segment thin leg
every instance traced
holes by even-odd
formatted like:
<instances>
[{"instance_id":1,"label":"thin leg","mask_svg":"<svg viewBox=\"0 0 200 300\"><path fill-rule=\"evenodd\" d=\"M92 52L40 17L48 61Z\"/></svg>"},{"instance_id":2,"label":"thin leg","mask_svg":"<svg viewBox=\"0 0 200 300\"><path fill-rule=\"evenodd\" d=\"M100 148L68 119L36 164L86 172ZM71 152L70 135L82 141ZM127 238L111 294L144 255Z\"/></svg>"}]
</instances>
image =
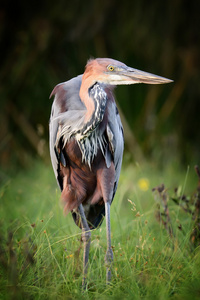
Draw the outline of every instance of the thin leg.
<instances>
[{"instance_id":1,"label":"thin leg","mask_svg":"<svg viewBox=\"0 0 200 300\"><path fill-rule=\"evenodd\" d=\"M105 210L106 222L107 240L107 251L105 256L106 270L107 268L106 275L106 283L109 284L111 280L111 270L113 258L113 252L111 246L111 235L110 218L110 204L111 203L107 202L105 204Z\"/></svg>"},{"instance_id":2,"label":"thin leg","mask_svg":"<svg viewBox=\"0 0 200 300\"><path fill-rule=\"evenodd\" d=\"M91 232L87 222L86 218L82 204L79 207L79 211L81 219L82 229L82 240L84 244L83 264L83 275L82 286L85 290L86 286L86 279L88 266L89 254L91 238Z\"/></svg>"}]
</instances>

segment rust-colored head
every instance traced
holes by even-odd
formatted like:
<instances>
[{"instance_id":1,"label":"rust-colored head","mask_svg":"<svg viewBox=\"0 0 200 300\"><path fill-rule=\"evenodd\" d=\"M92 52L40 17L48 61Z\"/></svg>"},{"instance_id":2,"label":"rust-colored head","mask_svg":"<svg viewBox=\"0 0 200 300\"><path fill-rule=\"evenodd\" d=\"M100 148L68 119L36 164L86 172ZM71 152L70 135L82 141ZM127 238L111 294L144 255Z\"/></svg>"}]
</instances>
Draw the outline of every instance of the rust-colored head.
<instances>
[{"instance_id":1,"label":"rust-colored head","mask_svg":"<svg viewBox=\"0 0 200 300\"><path fill-rule=\"evenodd\" d=\"M162 77L149 73L138 70L127 66L123 63L113 59L105 58L98 58L96 59L90 59L87 64L83 76L83 81L89 81L91 85L98 82L110 85L120 85L140 83L155 84L160 84L165 83L172 82L172 80Z\"/></svg>"}]
</instances>

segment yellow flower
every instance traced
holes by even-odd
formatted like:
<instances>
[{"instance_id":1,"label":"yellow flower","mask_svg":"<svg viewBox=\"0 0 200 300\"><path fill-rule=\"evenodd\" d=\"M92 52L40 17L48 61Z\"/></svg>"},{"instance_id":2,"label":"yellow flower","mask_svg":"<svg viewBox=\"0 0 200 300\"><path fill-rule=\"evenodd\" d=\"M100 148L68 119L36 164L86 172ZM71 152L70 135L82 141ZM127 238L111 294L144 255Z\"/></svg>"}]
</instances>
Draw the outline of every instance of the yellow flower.
<instances>
[{"instance_id":1,"label":"yellow flower","mask_svg":"<svg viewBox=\"0 0 200 300\"><path fill-rule=\"evenodd\" d=\"M147 191L149 188L149 180L146 178L142 178L138 180L138 185L140 189L140 190L145 191Z\"/></svg>"}]
</instances>

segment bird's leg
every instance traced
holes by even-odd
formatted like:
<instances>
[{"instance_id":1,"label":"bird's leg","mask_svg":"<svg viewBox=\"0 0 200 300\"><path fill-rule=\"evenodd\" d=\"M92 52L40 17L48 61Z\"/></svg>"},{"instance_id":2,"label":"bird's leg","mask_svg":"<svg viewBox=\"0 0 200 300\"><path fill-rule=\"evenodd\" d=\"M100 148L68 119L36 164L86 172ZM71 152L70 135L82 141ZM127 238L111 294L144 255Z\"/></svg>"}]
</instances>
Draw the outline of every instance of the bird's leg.
<instances>
[{"instance_id":1,"label":"bird's leg","mask_svg":"<svg viewBox=\"0 0 200 300\"><path fill-rule=\"evenodd\" d=\"M113 253L111 245L111 235L110 218L110 202L105 202L105 210L106 222L107 240L107 251L105 256L106 270L107 268L106 275L106 283L109 284L111 280L111 269L113 258Z\"/></svg>"},{"instance_id":2,"label":"bird's leg","mask_svg":"<svg viewBox=\"0 0 200 300\"><path fill-rule=\"evenodd\" d=\"M82 288L85 289L86 287L86 279L88 266L89 254L91 238L91 232L87 222L86 218L82 204L80 204L79 207L79 211L81 219L82 231L82 240L84 244L83 264L83 273Z\"/></svg>"}]
</instances>

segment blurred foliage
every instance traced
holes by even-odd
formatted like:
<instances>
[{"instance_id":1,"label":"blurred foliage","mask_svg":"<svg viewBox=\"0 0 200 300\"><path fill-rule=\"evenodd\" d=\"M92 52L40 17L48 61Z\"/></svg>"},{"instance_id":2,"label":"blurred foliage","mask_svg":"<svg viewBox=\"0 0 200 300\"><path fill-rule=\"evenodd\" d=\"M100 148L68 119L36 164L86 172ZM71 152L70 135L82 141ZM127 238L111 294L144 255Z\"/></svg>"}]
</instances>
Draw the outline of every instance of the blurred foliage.
<instances>
[{"instance_id":1,"label":"blurred foliage","mask_svg":"<svg viewBox=\"0 0 200 300\"><path fill-rule=\"evenodd\" d=\"M199 36L200 20L199 15L200 1L163 1L155 0L117 1L113 0L103 1L82 1L78 0L49 2L45 1L35 1L29 2L22 0L2 0L0 8L0 53L1 57L0 80L0 162L4 167L15 166L26 166L30 155L39 155L48 160L48 122L52 100L48 100L51 91L56 84L69 79L83 72L87 59L91 57L110 57L120 60L130 66L159 75L173 79L175 83L159 86L149 86L141 85L118 87L116 94L120 108L132 133L135 142L130 144L129 151L134 154L134 147L138 148L143 157L155 159L161 163L171 156L178 157L185 163L194 159L199 159L199 153L200 131L198 130L200 105L200 88L199 55L200 51ZM138 160L139 156L136 151L133 159Z\"/></svg>"}]
</instances>

